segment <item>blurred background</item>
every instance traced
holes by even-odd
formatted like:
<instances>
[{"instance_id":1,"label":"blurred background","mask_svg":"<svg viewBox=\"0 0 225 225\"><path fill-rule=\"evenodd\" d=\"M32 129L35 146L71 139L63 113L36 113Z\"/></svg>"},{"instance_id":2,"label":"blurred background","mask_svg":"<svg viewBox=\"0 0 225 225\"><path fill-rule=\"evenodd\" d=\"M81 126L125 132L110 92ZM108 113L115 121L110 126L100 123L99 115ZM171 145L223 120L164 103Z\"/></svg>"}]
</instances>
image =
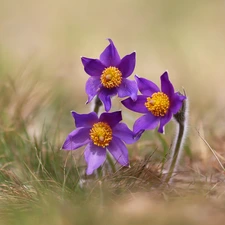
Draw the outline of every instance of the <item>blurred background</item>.
<instances>
[{"instance_id":1,"label":"blurred background","mask_svg":"<svg viewBox=\"0 0 225 225\"><path fill-rule=\"evenodd\" d=\"M29 129L37 135L44 122L54 125L54 118L60 119L61 130L66 134L73 129L73 123L70 114L70 110L76 110L81 113L89 113L89 107L84 105L87 97L84 91L85 83L88 77L83 70L80 60L80 56L98 58L100 54L108 44L107 38L112 38L121 56L128 54L135 50L137 54L137 63L134 73L160 84L160 76L165 70L169 70L170 78L177 90L185 89L190 101L190 129L201 128L207 132L209 128L215 128L214 133L224 131L224 113L225 103L224 99L225 65L225 1L197 0L184 1L178 0L120 0L108 1L98 0L94 1L80 0L42 0L38 1L22 0L0 0L0 75L2 84L1 88L3 117L1 122L4 127L8 127L7 116L14 119L12 123L16 123L18 116L31 121ZM120 105L115 103L114 109L119 109ZM124 117L129 119L125 112Z\"/></svg>"},{"instance_id":2,"label":"blurred background","mask_svg":"<svg viewBox=\"0 0 225 225\"><path fill-rule=\"evenodd\" d=\"M224 218L224 170L197 133L196 128L217 152L220 160L225 163L225 99L224 94L225 72L225 0L115 0L111 1L97 0L0 0L0 200L0 217L8 215L2 224L71 224L80 219L80 224L106 224L103 217L113 224L149 224L150 219L157 224L216 224L223 224ZM189 99L189 132L184 149L186 153L180 164L182 168L174 185L163 190L157 186L159 167L164 168L164 163L174 135L172 122L166 128L166 136L153 131L146 132L138 143L129 147L130 158L133 165L127 174L122 172L108 177L111 189L105 183L97 182L88 189L83 188L83 182L96 181L82 176L86 167L85 163L80 163L79 158L83 159L82 151L73 154L59 150L67 134L74 129L74 123L69 111L74 110L80 113L88 113L91 107L84 105L87 98L84 89L88 76L84 71L80 60L81 56L97 58L108 44L107 37L112 39L122 57L134 51L138 52L134 74L150 79L159 85L161 75L165 70L169 71L170 79L178 92L184 88ZM123 117L131 128L135 118L141 116L123 109ZM115 97L113 110L121 109L120 101ZM10 210L14 209L15 223L12 223L13 215ZM150 161L142 161L151 154ZM174 203L175 195L179 201ZM137 172L140 166L142 172ZM147 193L143 195L137 191Z\"/></svg>"}]
</instances>

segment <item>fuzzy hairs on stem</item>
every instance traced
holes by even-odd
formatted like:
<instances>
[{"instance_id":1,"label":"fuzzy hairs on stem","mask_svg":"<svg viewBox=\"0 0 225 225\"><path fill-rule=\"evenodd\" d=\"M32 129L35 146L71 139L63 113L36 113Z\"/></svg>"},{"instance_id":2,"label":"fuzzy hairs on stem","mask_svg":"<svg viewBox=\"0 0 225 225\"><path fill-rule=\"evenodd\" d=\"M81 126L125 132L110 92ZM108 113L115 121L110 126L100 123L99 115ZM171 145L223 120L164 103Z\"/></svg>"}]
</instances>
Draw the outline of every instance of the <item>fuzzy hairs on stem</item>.
<instances>
[{"instance_id":1,"label":"fuzzy hairs on stem","mask_svg":"<svg viewBox=\"0 0 225 225\"><path fill-rule=\"evenodd\" d=\"M91 111L93 111L98 115L99 114L99 110L102 105L102 103L98 96L97 96L93 99L95 100L91 102L93 102L91 106Z\"/></svg>"},{"instance_id":2,"label":"fuzzy hairs on stem","mask_svg":"<svg viewBox=\"0 0 225 225\"><path fill-rule=\"evenodd\" d=\"M165 183L169 183L172 181L172 177L178 166L182 151L183 147L187 132L188 122L188 99L186 99L185 101L184 99L182 106L180 110L177 114L174 115L174 118L177 128L176 134L173 142L172 151L172 156L170 161L169 168L167 175L165 179ZM186 96L185 90L183 88L184 95Z\"/></svg>"}]
</instances>

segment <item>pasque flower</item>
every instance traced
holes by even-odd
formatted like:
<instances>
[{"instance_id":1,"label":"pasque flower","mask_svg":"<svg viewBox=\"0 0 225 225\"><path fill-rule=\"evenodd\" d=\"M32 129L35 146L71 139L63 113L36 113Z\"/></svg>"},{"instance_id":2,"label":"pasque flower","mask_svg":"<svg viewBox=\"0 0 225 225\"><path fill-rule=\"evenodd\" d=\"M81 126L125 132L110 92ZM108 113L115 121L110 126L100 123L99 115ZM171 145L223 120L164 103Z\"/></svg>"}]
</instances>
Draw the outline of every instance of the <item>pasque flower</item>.
<instances>
[{"instance_id":1,"label":"pasque flower","mask_svg":"<svg viewBox=\"0 0 225 225\"><path fill-rule=\"evenodd\" d=\"M124 106L133 111L145 114L135 121L133 129L135 133L140 132L142 130L150 130L155 128L159 125L158 132L163 133L165 124L166 124L171 120L172 116L178 112L182 108L182 103L186 98L186 97L177 92L174 92L174 88L168 77L168 73L164 72L161 76L161 92L157 85L150 81L146 79L135 76L139 91L143 94L138 96L135 102L130 98L123 100L122 103Z\"/></svg>"},{"instance_id":2,"label":"pasque flower","mask_svg":"<svg viewBox=\"0 0 225 225\"><path fill-rule=\"evenodd\" d=\"M104 162L106 158L106 154L107 150L108 150L118 163L124 166L129 166L128 152L127 148L124 142L127 144L131 144L135 142L139 137L134 137L134 133L129 129L125 123L120 122L122 119L121 111L118 111L110 113L102 113L99 118L95 112L92 112L88 114L79 114L75 112L71 112L75 122L76 129L71 132L66 139L61 149L68 150L75 150L82 146L86 145L84 153L85 159L88 165L86 173L88 174L92 174L94 170L101 166Z\"/></svg>"},{"instance_id":3,"label":"pasque flower","mask_svg":"<svg viewBox=\"0 0 225 225\"><path fill-rule=\"evenodd\" d=\"M99 59L95 59L83 57L81 59L84 66L85 71L90 77L86 84L86 92L88 96L87 104L92 100L94 96L98 95L99 98L103 103L107 112L111 109L111 97L117 94L120 98L127 97L131 97L135 101L137 97L137 93L138 91L136 83L137 82L126 79L133 73L135 67L136 61L136 53L134 52L130 54L125 56L121 59L117 50L112 40L108 39L110 43L101 54Z\"/></svg>"}]
</instances>

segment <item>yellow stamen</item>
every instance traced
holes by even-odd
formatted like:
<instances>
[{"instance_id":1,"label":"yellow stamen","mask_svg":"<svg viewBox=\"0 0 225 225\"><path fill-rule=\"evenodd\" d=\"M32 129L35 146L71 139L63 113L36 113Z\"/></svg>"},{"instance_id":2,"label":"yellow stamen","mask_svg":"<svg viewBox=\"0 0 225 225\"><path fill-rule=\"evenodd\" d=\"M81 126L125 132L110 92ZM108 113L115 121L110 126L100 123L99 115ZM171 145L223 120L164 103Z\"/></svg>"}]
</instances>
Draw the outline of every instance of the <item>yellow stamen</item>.
<instances>
[{"instance_id":1,"label":"yellow stamen","mask_svg":"<svg viewBox=\"0 0 225 225\"><path fill-rule=\"evenodd\" d=\"M103 86L110 89L116 87L117 87L121 84L122 80L122 74L120 70L118 68L114 67L109 67L107 68L103 71L100 80L101 78L101 82Z\"/></svg>"},{"instance_id":2,"label":"yellow stamen","mask_svg":"<svg viewBox=\"0 0 225 225\"><path fill-rule=\"evenodd\" d=\"M90 137L94 144L98 146L104 147L108 146L112 139L112 130L110 126L107 123L103 122L97 122L99 123L95 123L90 131Z\"/></svg>"},{"instance_id":3,"label":"yellow stamen","mask_svg":"<svg viewBox=\"0 0 225 225\"><path fill-rule=\"evenodd\" d=\"M148 97L146 102L145 103L146 108L155 116L164 116L167 112L169 108L170 104L169 98L165 93L161 92L156 92L158 93L154 93L151 97Z\"/></svg>"}]
</instances>

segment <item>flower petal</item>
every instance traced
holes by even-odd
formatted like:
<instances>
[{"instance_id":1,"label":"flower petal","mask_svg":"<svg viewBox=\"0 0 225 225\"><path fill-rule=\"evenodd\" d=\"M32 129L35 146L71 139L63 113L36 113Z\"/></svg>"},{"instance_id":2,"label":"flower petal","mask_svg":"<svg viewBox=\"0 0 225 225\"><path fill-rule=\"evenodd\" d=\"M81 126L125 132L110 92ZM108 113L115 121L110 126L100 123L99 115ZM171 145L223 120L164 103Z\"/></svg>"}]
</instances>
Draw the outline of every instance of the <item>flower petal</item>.
<instances>
[{"instance_id":1,"label":"flower petal","mask_svg":"<svg viewBox=\"0 0 225 225\"><path fill-rule=\"evenodd\" d=\"M170 109L174 115L175 114L181 109L183 101L187 98L183 95L182 95L178 92L176 92L173 96L171 100L171 104Z\"/></svg>"},{"instance_id":2,"label":"flower petal","mask_svg":"<svg viewBox=\"0 0 225 225\"><path fill-rule=\"evenodd\" d=\"M123 142L118 138L114 136L113 135L113 140L112 140L107 148L109 151L113 156L117 162L123 166L127 166L129 165L128 152L127 148Z\"/></svg>"},{"instance_id":3,"label":"flower petal","mask_svg":"<svg viewBox=\"0 0 225 225\"><path fill-rule=\"evenodd\" d=\"M99 121L104 122L105 122L112 128L118 124L122 119L122 115L121 111L115 111L117 112L107 113L102 113L99 119Z\"/></svg>"},{"instance_id":4,"label":"flower petal","mask_svg":"<svg viewBox=\"0 0 225 225\"><path fill-rule=\"evenodd\" d=\"M123 80L122 78L122 82L121 85L117 88L118 94L118 95L120 98L127 97L131 97L133 101L136 101L137 97L138 90L137 85L135 81L127 80L129 79L124 78Z\"/></svg>"},{"instance_id":5,"label":"flower petal","mask_svg":"<svg viewBox=\"0 0 225 225\"><path fill-rule=\"evenodd\" d=\"M135 80L136 80L139 91L144 95L146 95L150 97L153 93L158 92L160 91L159 87L154 83L151 81L144 78L141 78L136 75L135 76Z\"/></svg>"},{"instance_id":6,"label":"flower petal","mask_svg":"<svg viewBox=\"0 0 225 225\"><path fill-rule=\"evenodd\" d=\"M120 57L116 48L114 45L113 41L110 39L108 39L110 43L101 54L100 56L100 60L106 67L113 66L117 66L120 62Z\"/></svg>"},{"instance_id":7,"label":"flower petal","mask_svg":"<svg viewBox=\"0 0 225 225\"><path fill-rule=\"evenodd\" d=\"M148 109L146 108L145 103L147 98L148 97L143 95L139 95L138 94L136 102L135 100L134 102L131 98L128 98L120 102L125 106L125 107L133 111L140 113L149 113Z\"/></svg>"},{"instance_id":8,"label":"flower petal","mask_svg":"<svg viewBox=\"0 0 225 225\"><path fill-rule=\"evenodd\" d=\"M150 113L149 113L145 115L144 115L135 121L133 128L134 132L134 133L138 133L144 130L151 130L157 127L157 126L159 122L159 117L156 117Z\"/></svg>"},{"instance_id":9,"label":"flower petal","mask_svg":"<svg viewBox=\"0 0 225 225\"><path fill-rule=\"evenodd\" d=\"M162 92L163 92L169 96L169 98L173 96L174 92L174 89L172 84L169 79L167 70L166 72L164 72L161 76L161 88Z\"/></svg>"},{"instance_id":10,"label":"flower petal","mask_svg":"<svg viewBox=\"0 0 225 225\"><path fill-rule=\"evenodd\" d=\"M99 90L99 89L101 86L101 82L99 78L100 77L89 77L89 78L86 83L85 90L88 96L88 99L86 103L88 103L92 100Z\"/></svg>"},{"instance_id":11,"label":"flower petal","mask_svg":"<svg viewBox=\"0 0 225 225\"><path fill-rule=\"evenodd\" d=\"M172 116L172 112L170 110L166 115L160 118L160 125L158 129L158 132L163 133L164 133L164 128L165 124L166 124L171 120Z\"/></svg>"},{"instance_id":12,"label":"flower petal","mask_svg":"<svg viewBox=\"0 0 225 225\"><path fill-rule=\"evenodd\" d=\"M120 123L116 125L113 129L113 136L115 136L119 138L127 144L132 144L136 142L140 137L141 136L137 136L137 138L134 133L129 129L125 123Z\"/></svg>"},{"instance_id":13,"label":"flower petal","mask_svg":"<svg viewBox=\"0 0 225 225\"><path fill-rule=\"evenodd\" d=\"M108 112L111 108L111 97L117 94L117 90L115 88L111 89L101 88L98 94L99 99L102 101L105 107L105 111Z\"/></svg>"},{"instance_id":14,"label":"flower petal","mask_svg":"<svg viewBox=\"0 0 225 225\"><path fill-rule=\"evenodd\" d=\"M89 136L90 128L77 128L68 135L62 147L62 149L67 150L74 150L90 142Z\"/></svg>"},{"instance_id":15,"label":"flower petal","mask_svg":"<svg viewBox=\"0 0 225 225\"><path fill-rule=\"evenodd\" d=\"M105 68L105 67L101 62L101 61L97 59L93 59L82 57L82 59L81 59L83 63L85 72L89 75L92 76L100 76Z\"/></svg>"},{"instance_id":16,"label":"flower petal","mask_svg":"<svg viewBox=\"0 0 225 225\"><path fill-rule=\"evenodd\" d=\"M80 127L91 128L94 123L98 121L97 113L93 112L86 114L79 114L73 111L71 112L73 117L75 121L75 125L77 128Z\"/></svg>"},{"instance_id":17,"label":"flower petal","mask_svg":"<svg viewBox=\"0 0 225 225\"><path fill-rule=\"evenodd\" d=\"M135 67L136 61L136 52L134 52L130 54L123 57L119 65L118 64L118 69L121 71L123 79L124 78L126 78L130 76L133 72Z\"/></svg>"},{"instance_id":18,"label":"flower petal","mask_svg":"<svg viewBox=\"0 0 225 225\"><path fill-rule=\"evenodd\" d=\"M86 172L87 175L89 175L93 173L93 171L100 167L104 162L106 158L106 149L95 145L92 143L91 143L86 146L84 154L86 162L87 162L88 166Z\"/></svg>"},{"instance_id":19,"label":"flower petal","mask_svg":"<svg viewBox=\"0 0 225 225\"><path fill-rule=\"evenodd\" d=\"M91 61L94 60L92 58L82 57L81 56L81 60L84 67Z\"/></svg>"}]
</instances>

